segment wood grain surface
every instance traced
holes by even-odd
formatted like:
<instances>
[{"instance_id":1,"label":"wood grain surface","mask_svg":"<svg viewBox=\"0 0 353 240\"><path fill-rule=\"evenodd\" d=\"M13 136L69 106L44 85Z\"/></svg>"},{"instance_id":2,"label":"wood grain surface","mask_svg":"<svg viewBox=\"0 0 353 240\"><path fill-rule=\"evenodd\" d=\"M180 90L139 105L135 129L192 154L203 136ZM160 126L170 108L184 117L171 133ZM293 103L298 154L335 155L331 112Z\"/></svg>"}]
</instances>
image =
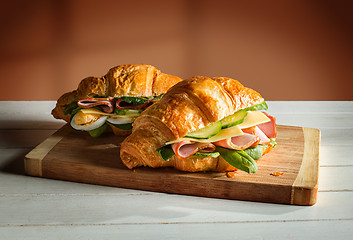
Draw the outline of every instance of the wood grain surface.
<instances>
[{"instance_id":1,"label":"wood grain surface","mask_svg":"<svg viewBox=\"0 0 353 240\"><path fill-rule=\"evenodd\" d=\"M256 174L248 174L238 170L233 178L228 178L225 173L187 173L168 168L163 169L140 168L133 170L127 169L121 162L119 156L120 144L123 139L108 133L98 138L92 138L86 133L71 130L70 126L66 125L51 136L25 156L25 169L27 174L40 177L109 186L161 192L219 198L302 205L313 205L317 202L320 131L316 129L278 125L277 147L258 161L259 169ZM275 173L281 173L277 177Z\"/></svg>"}]
</instances>

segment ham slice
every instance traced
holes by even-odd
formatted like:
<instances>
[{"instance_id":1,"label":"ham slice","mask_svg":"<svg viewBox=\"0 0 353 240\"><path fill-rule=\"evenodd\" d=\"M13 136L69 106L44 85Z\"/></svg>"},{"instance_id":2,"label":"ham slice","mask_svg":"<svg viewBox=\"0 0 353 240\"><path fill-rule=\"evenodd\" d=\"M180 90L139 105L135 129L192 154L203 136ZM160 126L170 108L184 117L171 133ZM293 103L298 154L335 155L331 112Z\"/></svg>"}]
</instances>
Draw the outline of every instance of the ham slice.
<instances>
[{"instance_id":1,"label":"ham slice","mask_svg":"<svg viewBox=\"0 0 353 240\"><path fill-rule=\"evenodd\" d=\"M215 145L220 146L226 148L238 150L242 150L251 147L255 147L260 141L260 137L258 136L246 133L244 133L244 135L232 137L215 142L214 143Z\"/></svg>"},{"instance_id":2,"label":"ham slice","mask_svg":"<svg viewBox=\"0 0 353 240\"><path fill-rule=\"evenodd\" d=\"M262 112L272 121L264 123L257 125L258 128L269 138L276 138L276 121L275 117L274 117L270 115L265 112Z\"/></svg>"},{"instance_id":3,"label":"ham slice","mask_svg":"<svg viewBox=\"0 0 353 240\"><path fill-rule=\"evenodd\" d=\"M259 137L260 139L259 144L266 144L270 142L271 141L266 135L260 128L256 126L255 129L255 135Z\"/></svg>"},{"instance_id":4,"label":"ham slice","mask_svg":"<svg viewBox=\"0 0 353 240\"><path fill-rule=\"evenodd\" d=\"M99 98L87 97L79 100L78 101L78 106L82 108L90 108L98 106L101 107L104 112L108 113L112 113L114 109L114 98L108 97L110 98Z\"/></svg>"},{"instance_id":5,"label":"ham slice","mask_svg":"<svg viewBox=\"0 0 353 240\"><path fill-rule=\"evenodd\" d=\"M122 99L118 99L116 103L116 108L121 109L131 109L135 110L142 109L146 109L149 105L150 107L151 103L155 103L157 101L155 100L149 100L145 103L140 105L135 105L131 103L128 103Z\"/></svg>"},{"instance_id":6,"label":"ham slice","mask_svg":"<svg viewBox=\"0 0 353 240\"><path fill-rule=\"evenodd\" d=\"M244 133L246 133L250 134L255 135L255 127L257 126L255 126L251 127L242 129L240 130Z\"/></svg>"},{"instance_id":7,"label":"ham slice","mask_svg":"<svg viewBox=\"0 0 353 240\"><path fill-rule=\"evenodd\" d=\"M216 147L211 143L207 143L193 142L188 140L184 140L177 143L172 144L172 148L177 157L182 159L187 158L191 156L197 152L207 153L211 153L214 152Z\"/></svg>"},{"instance_id":8,"label":"ham slice","mask_svg":"<svg viewBox=\"0 0 353 240\"><path fill-rule=\"evenodd\" d=\"M215 145L220 146L226 148L238 150L243 150L247 148L254 147L255 147L259 144L268 144L271 140L256 126L252 128L243 129L244 135L232 137L218 141L214 143Z\"/></svg>"}]
</instances>

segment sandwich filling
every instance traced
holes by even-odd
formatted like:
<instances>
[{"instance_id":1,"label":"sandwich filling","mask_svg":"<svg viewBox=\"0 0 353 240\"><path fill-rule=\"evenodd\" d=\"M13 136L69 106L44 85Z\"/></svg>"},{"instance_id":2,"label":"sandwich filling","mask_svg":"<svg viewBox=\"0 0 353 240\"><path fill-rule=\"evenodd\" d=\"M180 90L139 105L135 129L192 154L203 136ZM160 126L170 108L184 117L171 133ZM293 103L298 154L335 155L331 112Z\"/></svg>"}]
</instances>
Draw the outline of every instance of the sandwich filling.
<instances>
[{"instance_id":1,"label":"sandwich filling","mask_svg":"<svg viewBox=\"0 0 353 240\"><path fill-rule=\"evenodd\" d=\"M102 97L90 97L82 98L77 101L72 103L66 107L64 113L65 115L69 114L71 115L71 119L70 123L71 127L77 130L87 131L93 137L97 137L104 133L109 125L123 130L131 130L134 121L141 113L141 112L160 99L163 95L148 97L115 97L117 98L110 97L106 98Z\"/></svg>"},{"instance_id":2,"label":"sandwich filling","mask_svg":"<svg viewBox=\"0 0 353 240\"><path fill-rule=\"evenodd\" d=\"M168 142L162 147L156 150L164 161L169 161L174 155L179 158L184 159L194 156L201 157L216 157L220 156L231 165L238 169L254 174L257 170L257 165L256 160L276 146L275 137L276 139L276 127L275 118L263 111L268 109L267 105L264 101L263 103L246 109L240 110L235 113L205 127L189 133L184 137Z\"/></svg>"}]
</instances>

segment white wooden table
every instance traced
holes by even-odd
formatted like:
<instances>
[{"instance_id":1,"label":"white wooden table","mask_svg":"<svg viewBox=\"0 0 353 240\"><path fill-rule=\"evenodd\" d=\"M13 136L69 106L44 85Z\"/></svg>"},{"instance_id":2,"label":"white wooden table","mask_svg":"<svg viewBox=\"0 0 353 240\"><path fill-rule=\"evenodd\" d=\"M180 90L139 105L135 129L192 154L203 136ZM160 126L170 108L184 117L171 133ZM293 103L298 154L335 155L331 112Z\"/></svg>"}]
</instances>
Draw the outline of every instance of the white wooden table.
<instances>
[{"instance_id":1,"label":"white wooden table","mask_svg":"<svg viewBox=\"0 0 353 240\"><path fill-rule=\"evenodd\" d=\"M276 116L278 124L319 128L322 134L320 153L320 165L318 203L310 207L227 200L159 193L76 183L26 176L24 172L23 157L33 148L63 125L63 121L56 120L49 114L56 102L0 102L0 239L176 239L353 239L353 102L268 102L270 114Z\"/></svg>"}]
</instances>

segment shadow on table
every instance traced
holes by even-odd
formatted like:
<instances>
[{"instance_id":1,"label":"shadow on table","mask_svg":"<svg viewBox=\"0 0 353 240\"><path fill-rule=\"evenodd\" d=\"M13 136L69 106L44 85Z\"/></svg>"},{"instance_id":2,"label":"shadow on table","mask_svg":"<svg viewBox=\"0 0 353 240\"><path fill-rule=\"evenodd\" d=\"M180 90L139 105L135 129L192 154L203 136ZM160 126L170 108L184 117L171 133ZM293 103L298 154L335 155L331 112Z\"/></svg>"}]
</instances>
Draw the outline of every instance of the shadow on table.
<instances>
[{"instance_id":1,"label":"shadow on table","mask_svg":"<svg viewBox=\"0 0 353 240\"><path fill-rule=\"evenodd\" d=\"M24 159L25 155L32 149L0 149L0 152L2 152L2 158L0 161L0 172L4 172L9 173L20 175L26 175L24 167Z\"/></svg>"},{"instance_id":2,"label":"shadow on table","mask_svg":"<svg viewBox=\"0 0 353 240\"><path fill-rule=\"evenodd\" d=\"M25 175L24 164L24 156L28 153L47 138L55 132L64 124L60 121L56 122L50 121L0 121L0 167L0 172L4 172Z\"/></svg>"}]
</instances>

